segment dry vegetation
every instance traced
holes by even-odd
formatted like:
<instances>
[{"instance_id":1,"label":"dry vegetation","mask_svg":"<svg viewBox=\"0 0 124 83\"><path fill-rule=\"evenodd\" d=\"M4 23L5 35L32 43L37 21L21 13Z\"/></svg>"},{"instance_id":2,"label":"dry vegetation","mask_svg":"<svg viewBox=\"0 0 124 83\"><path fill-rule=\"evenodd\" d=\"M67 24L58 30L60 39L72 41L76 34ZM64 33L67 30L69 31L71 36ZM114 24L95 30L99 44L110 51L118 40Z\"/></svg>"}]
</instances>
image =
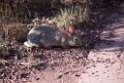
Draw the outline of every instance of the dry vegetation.
<instances>
[{"instance_id":1,"label":"dry vegetation","mask_svg":"<svg viewBox=\"0 0 124 83\"><path fill-rule=\"evenodd\" d=\"M56 26L59 28L66 28L68 25L68 21L70 20L74 20L75 22L76 29L80 29L84 32L89 34L91 30L95 35L98 34L98 31L100 23L97 19L99 15L98 11L93 13L93 9L91 9L95 7L91 7L94 3L95 0L89 1L91 0L1 0L0 3L0 53L3 54L8 54L8 51L9 47L5 44L6 39L10 39L11 41L15 40L22 43L26 40L26 36L30 28L31 28L34 26L45 24L49 26ZM84 46L88 46L88 49L93 39L94 42L94 38L90 38L92 39L90 41L86 39L85 38ZM117 2L115 1L116 2L111 2L113 3ZM107 0L103 0L105 1ZM95 31L92 31L93 30Z\"/></svg>"},{"instance_id":2,"label":"dry vegetation","mask_svg":"<svg viewBox=\"0 0 124 83\"><path fill-rule=\"evenodd\" d=\"M22 1L14 0L2 0L0 6L0 17L1 17L0 21L1 27L1 31L4 33L0 35L3 35L7 37L10 36L11 38L11 35L16 34L16 32L12 30L15 30L16 28L17 33L21 30L23 29L19 29L25 27L26 26L24 25L30 23L31 19L37 17L53 18L50 20L54 20L53 19L59 23L58 26L58 27L63 26L61 27L66 26L67 21L71 19L74 19L77 25L80 23L81 23L88 19L88 6L90 2L87 2L84 0L84 2L80 2L80 1L75 2L71 1L71 0L67 2L66 0L36 0L38 1L32 0L20 0ZM79 3L82 3L83 5L84 6L79 5ZM43 12L45 15L40 16ZM73 5L73 3L78 3L75 5ZM40 11L40 15L39 13Z\"/></svg>"},{"instance_id":3,"label":"dry vegetation","mask_svg":"<svg viewBox=\"0 0 124 83\"><path fill-rule=\"evenodd\" d=\"M88 6L90 2L88 1L83 0L83 1L78 0L74 1L68 0L70 1L64 0L29 0L1 0L0 3L0 33L1 39L5 38L16 39L17 41L21 41L21 42L25 41L28 30L29 32L29 27L28 29L27 25L32 22L30 21L34 18L40 18L39 20L42 22L39 24L47 23L55 24L57 27L62 28L67 26L68 21L72 19L75 20L75 26L76 24L79 28L79 24L83 23L85 20L86 22L88 18L89 20L88 13ZM44 19L45 21L44 23L41 19ZM83 4L83 6L81 5L79 4ZM35 24L37 25L37 21ZM31 26L30 28L32 28Z\"/></svg>"}]
</instances>

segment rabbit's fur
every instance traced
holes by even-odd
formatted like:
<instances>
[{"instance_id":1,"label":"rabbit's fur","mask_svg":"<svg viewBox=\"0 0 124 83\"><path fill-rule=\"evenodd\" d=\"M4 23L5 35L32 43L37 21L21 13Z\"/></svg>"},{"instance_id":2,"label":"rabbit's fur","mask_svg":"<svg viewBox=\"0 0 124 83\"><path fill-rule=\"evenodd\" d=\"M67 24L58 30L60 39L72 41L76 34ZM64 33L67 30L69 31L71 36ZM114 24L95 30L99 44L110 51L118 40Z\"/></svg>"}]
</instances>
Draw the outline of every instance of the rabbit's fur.
<instances>
[{"instance_id":1,"label":"rabbit's fur","mask_svg":"<svg viewBox=\"0 0 124 83\"><path fill-rule=\"evenodd\" d=\"M52 27L46 26L38 26L40 27L35 27L30 30L27 36L27 40L29 41L24 42L24 45L28 47L35 47L33 46L37 47L41 47L50 48L53 46L60 46L64 48L67 48L71 46L81 46L82 44L81 35L76 33L74 33L76 32L72 30L75 28L71 27L70 28L72 29L64 30ZM73 32L68 32L70 31L69 30L71 31Z\"/></svg>"}]
</instances>

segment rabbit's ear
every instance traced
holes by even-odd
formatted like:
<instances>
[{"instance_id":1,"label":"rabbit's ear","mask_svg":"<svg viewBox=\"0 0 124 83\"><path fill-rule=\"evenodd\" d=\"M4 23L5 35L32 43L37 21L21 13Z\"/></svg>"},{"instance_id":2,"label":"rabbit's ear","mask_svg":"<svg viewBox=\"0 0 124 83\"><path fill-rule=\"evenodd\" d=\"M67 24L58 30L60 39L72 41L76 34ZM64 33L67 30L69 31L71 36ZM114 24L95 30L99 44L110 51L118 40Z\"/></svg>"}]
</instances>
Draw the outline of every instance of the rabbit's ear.
<instances>
[{"instance_id":1,"label":"rabbit's ear","mask_svg":"<svg viewBox=\"0 0 124 83\"><path fill-rule=\"evenodd\" d=\"M67 29L68 33L70 33L70 35L74 33L74 24L72 20L69 22L69 25Z\"/></svg>"},{"instance_id":2,"label":"rabbit's ear","mask_svg":"<svg viewBox=\"0 0 124 83\"><path fill-rule=\"evenodd\" d=\"M69 25L67 29L68 33L73 34L74 32L74 27L70 25Z\"/></svg>"}]
</instances>

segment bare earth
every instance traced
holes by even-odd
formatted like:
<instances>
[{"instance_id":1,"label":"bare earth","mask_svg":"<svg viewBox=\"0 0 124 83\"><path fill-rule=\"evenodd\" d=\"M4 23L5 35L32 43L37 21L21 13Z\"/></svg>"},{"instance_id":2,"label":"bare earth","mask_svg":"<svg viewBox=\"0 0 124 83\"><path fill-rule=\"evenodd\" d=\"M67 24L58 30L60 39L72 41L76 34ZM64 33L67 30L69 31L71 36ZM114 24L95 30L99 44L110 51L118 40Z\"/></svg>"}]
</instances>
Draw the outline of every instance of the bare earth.
<instances>
[{"instance_id":1,"label":"bare earth","mask_svg":"<svg viewBox=\"0 0 124 83\"><path fill-rule=\"evenodd\" d=\"M89 65L86 66L86 68L82 74L80 78L78 83L124 83L124 4L120 5L123 6L123 9L119 9L112 14L105 20L105 25L104 23L105 28L104 28L102 33L100 35L101 39L105 41L96 45L94 50L90 51L89 55L88 56L90 61Z\"/></svg>"}]
</instances>

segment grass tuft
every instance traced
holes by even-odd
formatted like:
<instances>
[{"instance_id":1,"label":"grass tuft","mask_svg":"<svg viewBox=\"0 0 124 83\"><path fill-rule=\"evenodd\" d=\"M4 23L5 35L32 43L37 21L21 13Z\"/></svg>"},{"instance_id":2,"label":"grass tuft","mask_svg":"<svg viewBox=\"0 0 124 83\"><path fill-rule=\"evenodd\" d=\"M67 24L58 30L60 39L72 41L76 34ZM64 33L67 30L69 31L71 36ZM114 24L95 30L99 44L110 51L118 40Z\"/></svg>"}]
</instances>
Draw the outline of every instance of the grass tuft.
<instances>
[{"instance_id":1,"label":"grass tuft","mask_svg":"<svg viewBox=\"0 0 124 83\"><path fill-rule=\"evenodd\" d=\"M67 9L67 7L63 9L61 7L59 14L58 12L57 16L55 16L54 20L58 21L57 22L57 27L62 28L64 27L65 29L68 25L68 22L71 20L73 20L75 24L75 25L79 26L78 25L84 22L87 22L89 20L88 11L88 7L86 6L82 8L81 6L71 6L70 8L68 7Z\"/></svg>"}]
</instances>

